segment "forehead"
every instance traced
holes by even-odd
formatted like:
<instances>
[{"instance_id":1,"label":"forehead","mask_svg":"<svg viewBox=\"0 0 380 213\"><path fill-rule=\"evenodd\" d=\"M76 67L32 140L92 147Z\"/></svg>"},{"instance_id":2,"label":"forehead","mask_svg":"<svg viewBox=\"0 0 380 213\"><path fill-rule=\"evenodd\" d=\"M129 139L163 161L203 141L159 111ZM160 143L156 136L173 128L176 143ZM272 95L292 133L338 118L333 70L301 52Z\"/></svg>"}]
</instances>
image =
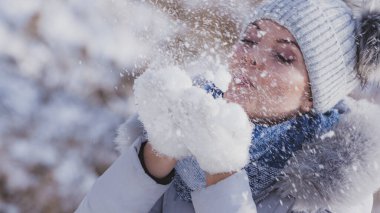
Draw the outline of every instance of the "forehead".
<instances>
[{"instance_id":1,"label":"forehead","mask_svg":"<svg viewBox=\"0 0 380 213\"><path fill-rule=\"evenodd\" d=\"M277 38L290 39L294 40L294 36L283 26L279 24L274 21L267 19L261 19L250 23L246 28L244 34L249 35L255 33L256 35L258 28L266 33L268 36Z\"/></svg>"}]
</instances>

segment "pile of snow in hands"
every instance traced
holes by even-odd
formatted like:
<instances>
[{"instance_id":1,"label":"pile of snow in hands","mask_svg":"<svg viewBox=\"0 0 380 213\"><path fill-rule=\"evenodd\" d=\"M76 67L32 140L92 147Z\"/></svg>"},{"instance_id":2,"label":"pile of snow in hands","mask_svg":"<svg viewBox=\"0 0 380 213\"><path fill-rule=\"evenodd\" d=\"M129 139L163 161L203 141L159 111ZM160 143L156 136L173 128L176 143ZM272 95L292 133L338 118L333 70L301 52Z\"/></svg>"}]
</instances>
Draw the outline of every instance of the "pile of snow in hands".
<instances>
[{"instance_id":1,"label":"pile of snow in hands","mask_svg":"<svg viewBox=\"0 0 380 213\"><path fill-rule=\"evenodd\" d=\"M139 118L142 122L148 134L149 140L155 150L162 154L179 159L187 156L194 155L202 169L210 173L215 173L236 171L245 166L249 159L249 148L251 141L252 124L249 120L247 115L242 107L235 103L230 103L221 98L215 99L203 89L193 85L190 77L182 70L177 67L173 66L157 70L149 69L135 81L134 90L136 108Z\"/></svg>"}]
</instances>

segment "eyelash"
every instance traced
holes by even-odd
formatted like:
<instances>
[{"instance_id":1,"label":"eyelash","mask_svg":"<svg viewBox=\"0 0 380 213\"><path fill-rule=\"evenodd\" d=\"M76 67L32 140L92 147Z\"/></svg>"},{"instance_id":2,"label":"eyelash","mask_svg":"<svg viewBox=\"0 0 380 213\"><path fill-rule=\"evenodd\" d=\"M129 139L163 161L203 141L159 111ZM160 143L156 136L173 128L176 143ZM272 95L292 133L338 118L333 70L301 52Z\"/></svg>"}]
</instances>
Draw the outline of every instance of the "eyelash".
<instances>
[{"instance_id":1,"label":"eyelash","mask_svg":"<svg viewBox=\"0 0 380 213\"><path fill-rule=\"evenodd\" d=\"M246 39L242 39L239 41L243 41L242 42L249 45L250 46L256 45L259 43Z\"/></svg>"},{"instance_id":2,"label":"eyelash","mask_svg":"<svg viewBox=\"0 0 380 213\"><path fill-rule=\"evenodd\" d=\"M280 61L288 65L292 64L294 61L294 59L286 59L285 57L278 53L274 54L274 56L280 60L282 60Z\"/></svg>"},{"instance_id":3,"label":"eyelash","mask_svg":"<svg viewBox=\"0 0 380 213\"><path fill-rule=\"evenodd\" d=\"M283 63L289 65L291 64L296 60L292 59L287 59L279 53L275 53L273 56L279 60ZM256 42L246 39L241 39L240 41L250 46L251 47L258 44L258 42Z\"/></svg>"}]
</instances>

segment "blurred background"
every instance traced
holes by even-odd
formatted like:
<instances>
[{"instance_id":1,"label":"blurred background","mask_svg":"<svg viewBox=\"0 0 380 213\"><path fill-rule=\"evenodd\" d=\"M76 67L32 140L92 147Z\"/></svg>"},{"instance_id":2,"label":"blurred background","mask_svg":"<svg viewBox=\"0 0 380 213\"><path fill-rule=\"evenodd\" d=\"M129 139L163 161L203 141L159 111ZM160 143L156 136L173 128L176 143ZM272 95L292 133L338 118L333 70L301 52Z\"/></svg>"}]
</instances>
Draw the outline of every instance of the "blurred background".
<instances>
[{"instance_id":1,"label":"blurred background","mask_svg":"<svg viewBox=\"0 0 380 213\"><path fill-rule=\"evenodd\" d=\"M189 65L189 73L196 74L210 70L217 64L223 64L223 58L237 39L242 27L244 16L250 12L259 1L237 0L220 1L216 0L83 0L79 1L69 0L0 0L0 212L73 212L94 182L118 156L113 143L117 127L121 123L134 111L132 92L133 80L149 66L161 66L169 63ZM373 98L377 88L370 91L368 97Z\"/></svg>"},{"instance_id":2,"label":"blurred background","mask_svg":"<svg viewBox=\"0 0 380 213\"><path fill-rule=\"evenodd\" d=\"M97 178L117 157L113 142L117 127L121 123L133 112L133 102L131 95L133 80L149 66L157 66L168 63L183 63L200 59L214 61L219 52L228 49L236 38L237 29L243 13L254 2L242 1L183 1L161 0L142 1L126 0L28 0L0 0L0 183L0 212L72 212Z\"/></svg>"}]
</instances>

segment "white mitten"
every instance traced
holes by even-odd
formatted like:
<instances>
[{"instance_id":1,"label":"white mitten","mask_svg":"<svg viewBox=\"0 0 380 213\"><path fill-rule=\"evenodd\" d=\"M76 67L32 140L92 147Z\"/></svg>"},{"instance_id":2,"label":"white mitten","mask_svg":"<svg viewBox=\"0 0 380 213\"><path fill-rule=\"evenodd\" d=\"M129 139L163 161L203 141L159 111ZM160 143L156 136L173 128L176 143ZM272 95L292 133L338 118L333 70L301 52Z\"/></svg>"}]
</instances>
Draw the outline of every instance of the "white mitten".
<instances>
[{"instance_id":1,"label":"white mitten","mask_svg":"<svg viewBox=\"0 0 380 213\"><path fill-rule=\"evenodd\" d=\"M185 72L176 67L166 67L168 68L157 70L149 69L136 79L133 87L135 98L136 108L139 118L144 125L144 127L147 132L149 141L155 150L164 155L178 159L191 155L187 148L184 145L180 136L182 130L180 128L179 123L182 116L177 114L178 110L175 110L176 104L182 95L184 90L192 87L192 82Z\"/></svg>"},{"instance_id":2,"label":"white mitten","mask_svg":"<svg viewBox=\"0 0 380 213\"><path fill-rule=\"evenodd\" d=\"M181 129L187 130L182 133L183 138L182 141L194 156L202 169L210 174L237 171L244 167L249 162L249 147L251 143L251 135L253 126L250 122L248 117L244 110L240 105L233 103L228 103L222 98L215 99L200 88L193 87L184 91L182 97L177 104L181 106L175 109L181 109L183 117L181 125Z\"/></svg>"},{"instance_id":3,"label":"white mitten","mask_svg":"<svg viewBox=\"0 0 380 213\"><path fill-rule=\"evenodd\" d=\"M248 116L240 105L233 103L227 103L223 98L215 99L203 89L193 86L190 77L183 71L175 67L170 67L162 70L148 70L135 81L134 90L137 111L142 122L148 134L148 137L154 149L161 153L174 158L180 159L187 156L193 155L203 170L211 174L226 172L237 171L244 167L248 163L249 157L249 147L251 143L251 137L252 125L249 121Z\"/></svg>"}]
</instances>

